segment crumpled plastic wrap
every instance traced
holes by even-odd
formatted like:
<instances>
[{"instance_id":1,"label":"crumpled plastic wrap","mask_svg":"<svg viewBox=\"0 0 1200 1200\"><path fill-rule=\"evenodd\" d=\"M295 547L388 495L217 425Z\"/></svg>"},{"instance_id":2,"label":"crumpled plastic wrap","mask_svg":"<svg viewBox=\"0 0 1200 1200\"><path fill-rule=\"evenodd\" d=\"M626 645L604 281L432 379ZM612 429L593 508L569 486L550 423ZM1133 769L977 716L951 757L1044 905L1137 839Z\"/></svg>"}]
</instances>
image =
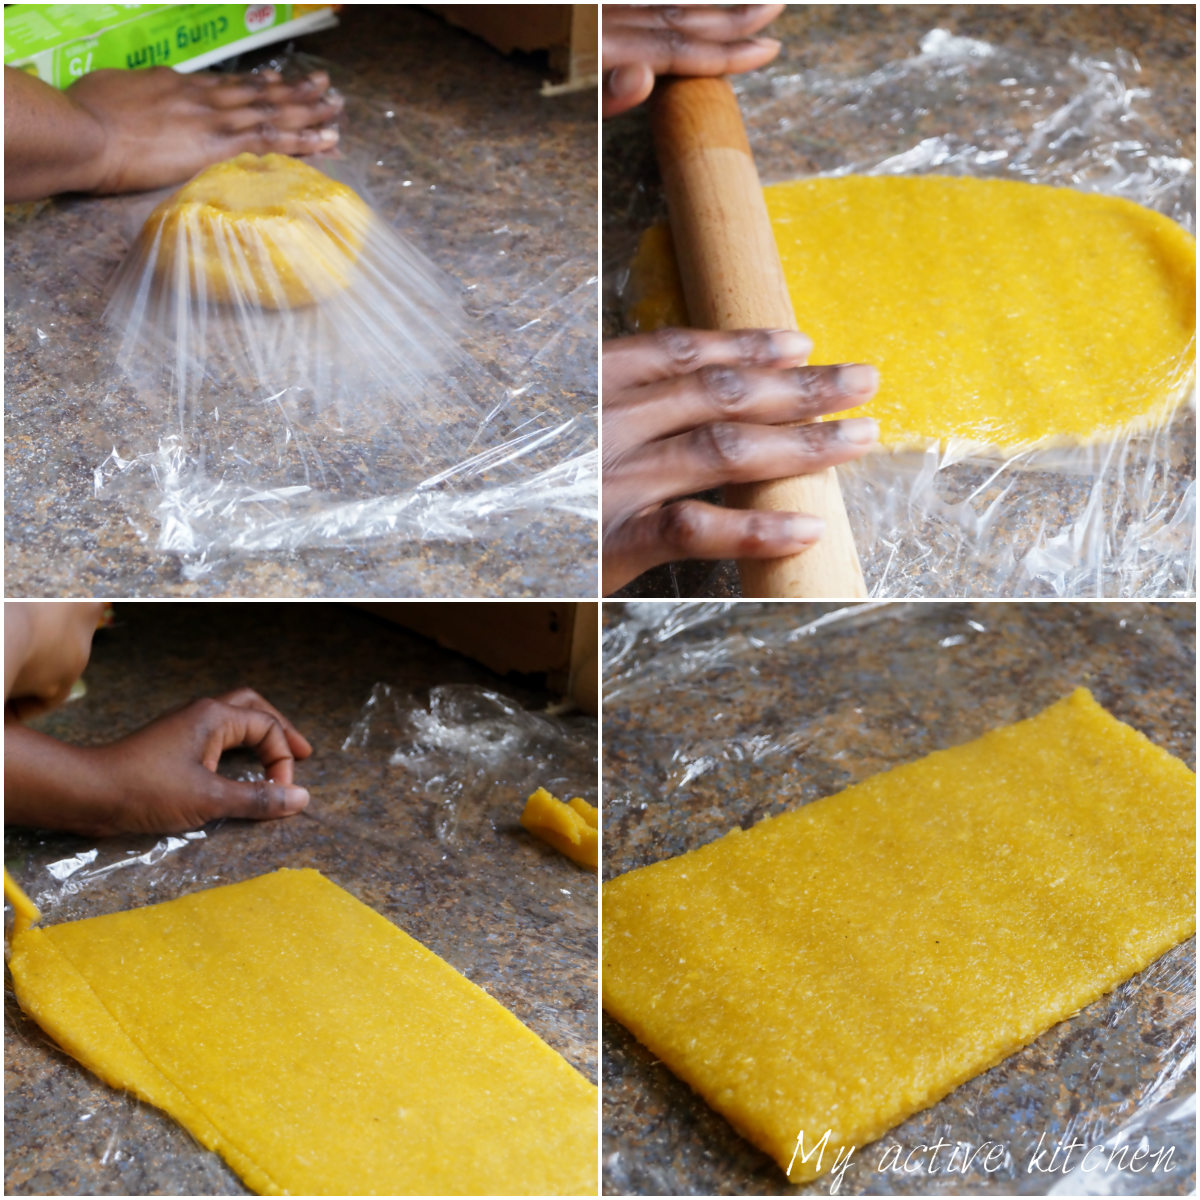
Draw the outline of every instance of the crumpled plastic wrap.
<instances>
[{"instance_id":1,"label":"crumpled plastic wrap","mask_svg":"<svg viewBox=\"0 0 1200 1200\"><path fill-rule=\"evenodd\" d=\"M1023 450L1003 457L952 444L916 451L877 452L838 470L870 595L879 597L964 596L1189 596L1195 592L1195 339L1181 360L1163 364L1164 394L1185 392L1187 400L1157 425L1091 446ZM832 65L790 74L786 60L733 80L763 183L814 175L963 175L1067 186L1126 198L1165 214L1194 234L1195 165L1143 117L1136 58L1121 50L1110 61L1074 55L1067 61L1033 49L996 45L933 28L915 51L863 76ZM662 215L662 200L636 199L629 220L641 228ZM624 242L624 261L615 262L606 243L607 269L622 290L633 247Z\"/></svg>"},{"instance_id":2,"label":"crumpled plastic wrap","mask_svg":"<svg viewBox=\"0 0 1200 1200\"><path fill-rule=\"evenodd\" d=\"M458 683L419 690L378 683L365 699L341 746L325 747L323 780L305 813L267 827L219 821L179 836L120 836L61 856L53 851L82 839L20 831L6 839L6 866L51 925L165 900L286 866L315 867L401 926L490 993L592 1079L596 1079L595 1010L596 885L594 873L581 870L519 827L527 793L541 784L596 800L597 738L595 718L526 711L515 698L478 686ZM45 1077L43 1060L9 1059L6 1113L6 1192L26 1194L60 1190L39 1185L30 1162L78 1176L94 1194L247 1194L244 1185L216 1154L203 1149L163 1113L105 1085L71 1061L19 1010L6 979L6 1038L37 1042L65 1066ZM242 779L263 778L257 764L235 773ZM6 935L11 933L12 910L5 905Z\"/></svg>"},{"instance_id":3,"label":"crumpled plastic wrap","mask_svg":"<svg viewBox=\"0 0 1200 1200\"><path fill-rule=\"evenodd\" d=\"M140 539L181 560L184 577L201 577L226 558L343 546L384 538L395 544L473 541L504 545L540 522L584 531L595 520L597 487L595 439L595 265L585 245L564 257L509 255L514 243L559 221L552 201L535 194L537 172L530 172L529 194L507 196L511 219L482 238L454 238L455 223L472 221L472 204L490 206L491 153L480 153L477 175L419 145L420 122L411 118L413 145L387 172L404 173L412 203L398 212L380 211L371 188L385 164L360 137L343 138L347 150L307 161L350 186L367 205L358 230L323 216L286 236L263 231L244 242L219 236L208 243L197 221L138 232L164 193L126 205L121 241L106 238L87 274L102 279L124 262L106 297L95 295L96 317L107 301L106 326L97 325L96 377L106 396L97 413L92 483L97 502L130 522ZM314 283L335 255L319 244L321 237L340 245L363 239L346 283L309 305L286 302L297 275ZM407 117L349 97L343 125L350 133ZM270 63L285 74L321 66L337 78L337 67L289 54ZM38 333L42 370L55 352L53 330ZM215 248L222 270L206 272L195 264Z\"/></svg>"},{"instance_id":4,"label":"crumpled plastic wrap","mask_svg":"<svg viewBox=\"0 0 1200 1200\"><path fill-rule=\"evenodd\" d=\"M727 832L840 790L851 782L1031 714L1083 683L1116 715L1194 765L1194 610L1191 604L951 604L630 604L605 608L605 878L696 848ZM609 1194L980 1194L1189 1195L1195 1186L1195 941L1192 937L1109 994L857 1153L841 1181L828 1175L804 1187L788 1188L777 1165L745 1141L614 1021L605 1018L605 1191ZM1082 1142L1067 1161L1060 1152L1052 1170L1030 1170L1041 1136L1044 1168L1055 1146ZM1163 1148L1173 1148L1169 1170L1146 1167ZM944 1138L936 1171L924 1150ZM878 1168L898 1154L912 1171ZM984 1170L981 1159L997 1143L1005 1148ZM1138 1146L1148 1149L1135 1170L1129 1165ZM1098 1146L1085 1169L1084 1150Z\"/></svg>"},{"instance_id":5,"label":"crumpled plastic wrap","mask_svg":"<svg viewBox=\"0 0 1200 1200\"><path fill-rule=\"evenodd\" d=\"M506 696L470 685L444 685L433 688L423 703L387 684L377 684L343 745L344 751L388 752L387 764L419 783L425 794L440 797L440 807L430 812L430 833L448 847L462 846L464 835L463 809L476 795L487 797L485 819L495 828L514 825L528 795L541 786L556 794L582 795L595 805L596 746L594 740L582 739L561 718L528 711ZM471 807L470 823L478 822L479 814ZM514 810L513 796L520 796L520 807Z\"/></svg>"}]
</instances>

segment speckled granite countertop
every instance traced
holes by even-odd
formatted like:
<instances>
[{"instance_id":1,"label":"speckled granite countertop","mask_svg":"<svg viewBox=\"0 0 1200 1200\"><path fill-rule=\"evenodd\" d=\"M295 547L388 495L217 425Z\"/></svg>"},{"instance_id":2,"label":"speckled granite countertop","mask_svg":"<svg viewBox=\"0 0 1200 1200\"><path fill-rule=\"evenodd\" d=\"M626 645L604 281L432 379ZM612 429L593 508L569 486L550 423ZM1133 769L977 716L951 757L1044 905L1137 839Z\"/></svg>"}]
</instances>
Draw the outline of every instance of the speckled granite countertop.
<instances>
[{"instance_id":1,"label":"speckled granite countertop","mask_svg":"<svg viewBox=\"0 0 1200 1200\"><path fill-rule=\"evenodd\" d=\"M826 604L690 606L605 605L605 878L705 845L723 833L842 789L867 776L1035 713L1082 684L1110 711L1195 768L1195 620L1193 604L949 604L838 607ZM1070 1131L1092 1143L1130 1115L1120 1107L1155 1081L1164 1102L1194 1094L1194 1064L1162 1047L1187 1047L1194 1036L1194 938L1124 985L887 1135L846 1174L843 1193L1044 1193L1049 1179L1026 1173L1025 1141ZM781 1172L611 1019L604 1017L604 1172L608 1194L782 1194L788 1190ZM986 1137L1010 1143L1017 1166L994 1174L900 1178L872 1172L880 1147L931 1145L938 1136L977 1147ZM1153 1146L1174 1145L1174 1170L1143 1183L1146 1194L1183 1194L1195 1185L1194 1115L1184 1111L1174 1125L1149 1124L1144 1132ZM823 1195L827 1179L794 1192ZM1179 1075L1160 1072L1166 1060Z\"/></svg>"},{"instance_id":2,"label":"speckled granite countertop","mask_svg":"<svg viewBox=\"0 0 1200 1200\"><path fill-rule=\"evenodd\" d=\"M737 86L751 97L742 101L749 137L763 182L793 178L908 149L923 137L967 137L976 126L1022 125L1010 100L987 93L937 104L892 144L887 141L897 114L884 110L873 116L814 100L819 118L786 117L788 91L805 72L821 71L831 78L864 77L917 53L922 37L937 28L1064 66L1073 54L1117 63L1129 86L1147 89L1136 109L1171 152L1195 162L1195 7L1191 5L793 5L764 32L783 40L782 56L764 72L743 76ZM620 288L642 229L666 213L644 106L603 124L602 236L604 285L603 328L606 338L624 333ZM680 563L653 570L617 593L622 596L738 596L741 590L734 564ZM923 579L917 567L901 588L890 582L881 595L978 596L1010 592L979 585L974 569L948 553ZM1063 510L1082 514L1089 499L1087 489L1051 478L1044 485L1055 492L1046 508L1051 525ZM1194 420L1185 417L1169 462L1182 488L1194 474ZM1002 558L1023 530L1013 511L1030 505L1013 502L988 554ZM891 542L889 520L906 515L903 504L880 519L876 534ZM1013 594L1060 594L1038 583ZM984 470L949 501L987 480ZM1118 594L1117 585L1106 578L1104 595ZM1141 72L1115 52L1134 56ZM864 560L871 555L859 531ZM1065 594L1096 594L1094 587ZM929 560L914 548L908 557Z\"/></svg>"},{"instance_id":3,"label":"speckled granite countertop","mask_svg":"<svg viewBox=\"0 0 1200 1200\"><path fill-rule=\"evenodd\" d=\"M313 794L306 814L271 823L227 822L207 826L205 838L181 843L154 866L137 865L95 879L46 910L48 921L99 915L272 871L281 866L316 868L436 952L509 1009L592 1080L596 1079L596 878L532 838L517 824L525 796L537 780L595 801L596 732L592 717L540 718L550 695L499 677L457 655L350 607L327 605L143 605L117 604L115 627L97 634L85 697L42 719L38 727L79 744L106 742L193 698L251 684L280 707L312 741L315 754L296 768L296 779ZM5 1191L11 1194L245 1194L237 1177L165 1115L106 1087L53 1046L17 1007L5 981ZM46 866L90 850L93 843L66 835L8 830L4 858L11 873L35 896L50 884ZM110 838L98 845L94 868L151 850L160 839L148 836ZM527 717L508 714L480 689L497 694ZM229 757L235 774L255 763L243 754ZM502 729L513 747L497 759L495 746ZM416 712L423 722L420 740L405 717ZM427 692L437 686L436 719L430 715ZM480 733L479 758L473 758L471 731ZM438 721L447 736L437 751ZM396 756L420 743L410 759Z\"/></svg>"},{"instance_id":4,"label":"speckled granite countertop","mask_svg":"<svg viewBox=\"0 0 1200 1200\"><path fill-rule=\"evenodd\" d=\"M548 428L573 419L578 423L563 441L576 451L594 441L596 382L596 123L594 91L545 98L538 91L549 70L538 56L504 57L481 41L414 6L347 6L339 28L300 39L295 49L323 61L347 101L340 152L382 213L472 293L467 307L496 315L494 327L517 332L497 338L488 324L473 346L486 372L521 389L520 418ZM145 431L144 413L114 386L100 320L105 283L148 206L141 197L69 198L6 221L6 591L9 596L98 595L288 596L522 595L595 596L595 522L563 512L535 510L504 538L486 534L476 541L411 544L401 539L248 557L213 552L203 570L183 571L180 561L139 538L118 501L93 497L93 471L116 445L128 459L130 443ZM240 63L246 68L271 56L270 50Z\"/></svg>"}]
</instances>

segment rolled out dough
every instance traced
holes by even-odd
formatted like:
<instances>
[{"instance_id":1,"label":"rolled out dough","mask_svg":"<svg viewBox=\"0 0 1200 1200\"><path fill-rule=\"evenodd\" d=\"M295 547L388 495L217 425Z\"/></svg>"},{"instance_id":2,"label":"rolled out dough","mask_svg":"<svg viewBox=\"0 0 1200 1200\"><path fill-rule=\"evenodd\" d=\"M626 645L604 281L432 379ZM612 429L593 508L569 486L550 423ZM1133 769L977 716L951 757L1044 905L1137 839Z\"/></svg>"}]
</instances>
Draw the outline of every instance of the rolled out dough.
<instances>
[{"instance_id":1,"label":"rolled out dough","mask_svg":"<svg viewBox=\"0 0 1200 1200\"><path fill-rule=\"evenodd\" d=\"M107 1083L130 1091L169 1113L207 1147L219 1151L250 1187L261 1194L337 1195L595 1193L596 1185L597 1089L510 1013L430 951L314 870L285 870L149 907L25 932L14 939L11 967L18 1002L64 1049Z\"/></svg>"},{"instance_id":2,"label":"rolled out dough","mask_svg":"<svg viewBox=\"0 0 1200 1200\"><path fill-rule=\"evenodd\" d=\"M603 983L605 1008L741 1132L787 1170L802 1133L806 1154L830 1132L821 1156L795 1160L790 1181L803 1182L831 1169L836 1153L869 1143L1136 973L1195 930L1195 775L1181 762L1105 712L1083 688L1032 718L867 779L841 792L669 860L629 872L605 884L603 902Z\"/></svg>"},{"instance_id":3,"label":"rolled out dough","mask_svg":"<svg viewBox=\"0 0 1200 1200\"><path fill-rule=\"evenodd\" d=\"M917 448L940 442L1009 453L1030 446L1099 442L1159 423L1186 397L1193 372L1195 321L1195 239L1171 219L1125 199L1015 181L941 177L851 176L806 179L763 189L799 328L813 339L812 363L869 362L880 368L881 386L873 402L852 414L878 418L882 446ZM688 323L668 229L660 225L646 232L632 266L631 321L640 330Z\"/></svg>"}]
</instances>

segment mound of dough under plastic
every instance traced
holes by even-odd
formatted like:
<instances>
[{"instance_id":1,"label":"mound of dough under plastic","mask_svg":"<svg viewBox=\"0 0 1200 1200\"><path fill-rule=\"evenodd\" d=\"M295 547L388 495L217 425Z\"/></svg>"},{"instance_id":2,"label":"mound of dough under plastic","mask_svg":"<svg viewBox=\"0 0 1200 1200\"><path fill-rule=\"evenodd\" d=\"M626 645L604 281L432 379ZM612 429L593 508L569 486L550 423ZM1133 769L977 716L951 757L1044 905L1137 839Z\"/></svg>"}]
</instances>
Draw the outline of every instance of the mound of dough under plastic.
<instances>
[{"instance_id":1,"label":"mound of dough under plastic","mask_svg":"<svg viewBox=\"0 0 1200 1200\"><path fill-rule=\"evenodd\" d=\"M504 1008L447 963L314 870L285 870L136 910L26 931L15 937L10 969L19 1003L65 1050L104 1080L164 1109L207 1147L219 1151L250 1187L261 1194L342 1195L594 1193L596 1186L597 1088Z\"/></svg>"},{"instance_id":2,"label":"mound of dough under plastic","mask_svg":"<svg viewBox=\"0 0 1200 1200\"><path fill-rule=\"evenodd\" d=\"M251 304L276 310L312 304L346 287L366 237L371 212L353 190L298 159L278 154L257 155L246 153L209 167L155 209L141 231L139 252L152 261L159 286L183 289L201 303L209 297L224 304Z\"/></svg>"},{"instance_id":3,"label":"mound of dough under plastic","mask_svg":"<svg viewBox=\"0 0 1200 1200\"><path fill-rule=\"evenodd\" d=\"M1093 443L1162 423L1190 390L1195 326L1195 239L1173 220L1125 199L1015 181L942 177L850 176L788 182L763 189L799 327L813 339L812 363L871 362L881 369L880 391L863 413L879 420L882 445L905 448L952 442L1008 453L1038 445ZM632 322L640 331L688 322L667 227L658 225L644 235L633 264L629 289Z\"/></svg>"},{"instance_id":4,"label":"mound of dough under plastic","mask_svg":"<svg viewBox=\"0 0 1200 1200\"><path fill-rule=\"evenodd\" d=\"M453 282L379 217L353 189L320 168L286 156L243 154L201 172L151 212L115 278L104 317L119 339L115 359L149 412L148 428L185 438L189 454L202 470L218 468L225 479L245 476L251 488L328 485L355 472L357 438L386 428L392 487L415 484L458 464L474 449L480 422L496 402L495 389L463 345L465 323ZM348 448L342 434L357 431ZM338 457L331 464L321 447Z\"/></svg>"}]
</instances>

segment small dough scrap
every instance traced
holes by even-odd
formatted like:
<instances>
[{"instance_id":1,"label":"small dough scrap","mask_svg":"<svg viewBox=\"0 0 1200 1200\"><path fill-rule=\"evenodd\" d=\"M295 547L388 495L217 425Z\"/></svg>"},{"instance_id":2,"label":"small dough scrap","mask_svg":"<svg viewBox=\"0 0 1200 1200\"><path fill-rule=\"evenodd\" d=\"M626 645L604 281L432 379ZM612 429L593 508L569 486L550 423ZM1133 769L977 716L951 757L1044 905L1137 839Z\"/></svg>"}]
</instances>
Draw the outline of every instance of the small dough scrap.
<instances>
[{"instance_id":1,"label":"small dough scrap","mask_svg":"<svg viewBox=\"0 0 1200 1200\"><path fill-rule=\"evenodd\" d=\"M867 415L879 420L882 447L920 448L939 443L1008 454L1033 446L1096 443L1162 423L1187 396L1193 374L1195 323L1195 238L1168 217L1122 198L1007 180L938 177L848 176L810 179L768 186L764 192L799 328L813 339L812 363L869 362L879 367L882 385L870 405L836 416ZM632 267L631 323L643 330L688 323L668 229L660 226L646 232Z\"/></svg>"},{"instance_id":2,"label":"small dough scrap","mask_svg":"<svg viewBox=\"0 0 1200 1200\"><path fill-rule=\"evenodd\" d=\"M40 912L5 868L4 873L4 898L12 905L14 914L13 931L14 937L40 921Z\"/></svg>"},{"instance_id":3,"label":"small dough scrap","mask_svg":"<svg viewBox=\"0 0 1200 1200\"><path fill-rule=\"evenodd\" d=\"M11 970L18 1002L60 1046L106 1082L164 1109L206 1146L219 1152L253 1191L269 1195L595 1194L597 1183L597 1089L496 1001L419 943L314 870L285 870L153 906L24 932L14 939Z\"/></svg>"},{"instance_id":4,"label":"small dough scrap","mask_svg":"<svg viewBox=\"0 0 1200 1200\"><path fill-rule=\"evenodd\" d=\"M596 808L577 796L565 804L543 788L538 788L528 799L521 818L521 825L537 837L580 865L596 869L598 864L598 816Z\"/></svg>"},{"instance_id":5,"label":"small dough scrap","mask_svg":"<svg viewBox=\"0 0 1200 1200\"><path fill-rule=\"evenodd\" d=\"M204 302L275 309L306 307L345 289L364 243L371 218L368 207L353 190L306 163L286 155L245 153L205 169L154 210L140 233L139 249L151 263L159 284Z\"/></svg>"},{"instance_id":6,"label":"small dough scrap","mask_svg":"<svg viewBox=\"0 0 1200 1200\"><path fill-rule=\"evenodd\" d=\"M605 884L603 900L603 1005L664 1063L786 1171L803 1133L805 1154L830 1130L825 1152L793 1164L791 1182L805 1182L830 1169L836 1152L871 1142L1138 972L1195 930L1195 776L1182 762L1106 712L1083 688L1036 716L867 779L861 783L675 858L629 872Z\"/></svg>"}]
</instances>

